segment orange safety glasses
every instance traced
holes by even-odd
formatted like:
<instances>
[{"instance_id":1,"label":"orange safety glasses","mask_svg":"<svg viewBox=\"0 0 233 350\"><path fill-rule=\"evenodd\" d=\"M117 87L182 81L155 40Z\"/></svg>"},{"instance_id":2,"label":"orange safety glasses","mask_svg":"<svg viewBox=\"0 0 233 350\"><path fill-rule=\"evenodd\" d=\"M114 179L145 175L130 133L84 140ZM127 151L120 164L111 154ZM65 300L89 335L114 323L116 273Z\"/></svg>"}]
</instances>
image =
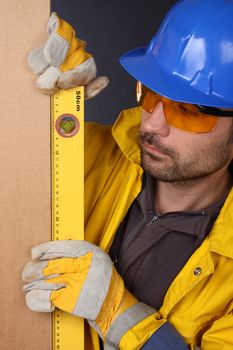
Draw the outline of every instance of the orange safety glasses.
<instances>
[{"instance_id":1,"label":"orange safety glasses","mask_svg":"<svg viewBox=\"0 0 233 350\"><path fill-rule=\"evenodd\" d=\"M146 111L149 113L152 113L154 109L159 102L162 102L165 116L168 124L176 128L181 129L185 131L197 133L207 133L213 130L218 120L218 116L211 114L207 114L206 110L217 111L215 110L222 111L217 109L209 107L200 106L187 103L180 102L174 101L160 95L146 87L141 82L137 82L136 92L138 104ZM231 110L231 116L233 116L233 112ZM203 113L200 109L203 109Z\"/></svg>"}]
</instances>

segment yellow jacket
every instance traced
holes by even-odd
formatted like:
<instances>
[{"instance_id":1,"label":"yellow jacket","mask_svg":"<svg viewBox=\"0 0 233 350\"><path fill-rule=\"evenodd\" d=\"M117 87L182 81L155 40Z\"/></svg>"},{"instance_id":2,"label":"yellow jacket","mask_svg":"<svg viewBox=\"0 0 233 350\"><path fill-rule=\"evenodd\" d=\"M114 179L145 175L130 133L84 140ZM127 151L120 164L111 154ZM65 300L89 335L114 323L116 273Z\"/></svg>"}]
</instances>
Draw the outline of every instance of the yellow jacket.
<instances>
[{"instance_id":1,"label":"yellow jacket","mask_svg":"<svg viewBox=\"0 0 233 350\"><path fill-rule=\"evenodd\" d=\"M161 319L151 316L139 323L124 335L120 343L120 349L125 350L140 349L150 337L165 321L170 321L192 350L196 344L203 350L233 350L233 191L232 189L209 235L192 256L174 280L167 292L162 306L159 311ZM133 108L122 112L113 127L100 125L93 123L88 123L86 127L85 144L85 239L98 245L108 252L117 229L133 201L141 190L143 170L140 165L140 152L137 139L140 122L140 108ZM92 340L89 338L90 330L86 330L86 350L99 349L97 335L91 330Z\"/></svg>"}]
</instances>

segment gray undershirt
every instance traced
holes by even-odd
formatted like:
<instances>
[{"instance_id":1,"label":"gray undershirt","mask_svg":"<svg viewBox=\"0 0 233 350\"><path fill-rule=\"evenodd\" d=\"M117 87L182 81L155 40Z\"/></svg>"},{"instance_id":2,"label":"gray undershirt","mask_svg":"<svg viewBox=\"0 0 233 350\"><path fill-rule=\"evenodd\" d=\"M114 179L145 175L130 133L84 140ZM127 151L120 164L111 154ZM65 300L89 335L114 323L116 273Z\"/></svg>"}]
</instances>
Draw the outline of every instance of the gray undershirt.
<instances>
[{"instance_id":1,"label":"gray undershirt","mask_svg":"<svg viewBox=\"0 0 233 350\"><path fill-rule=\"evenodd\" d=\"M154 182L151 176L145 175L144 180L143 189L131 206L129 211L119 228L116 234L109 253L125 283L127 289L139 300L157 309L161 307L165 295L171 283L193 253L201 244L208 234L224 203L225 197L216 203L202 210L191 212L173 212L160 215L156 214L155 209L154 192Z\"/></svg>"}]
</instances>

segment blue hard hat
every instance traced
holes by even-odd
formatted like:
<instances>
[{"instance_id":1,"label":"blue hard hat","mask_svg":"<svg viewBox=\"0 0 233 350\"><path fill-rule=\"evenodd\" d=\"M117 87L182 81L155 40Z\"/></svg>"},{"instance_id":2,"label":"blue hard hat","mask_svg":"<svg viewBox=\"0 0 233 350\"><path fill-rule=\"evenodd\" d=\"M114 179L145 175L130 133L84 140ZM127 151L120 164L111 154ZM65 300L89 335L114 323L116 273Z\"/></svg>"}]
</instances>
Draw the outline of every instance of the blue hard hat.
<instances>
[{"instance_id":1,"label":"blue hard hat","mask_svg":"<svg viewBox=\"0 0 233 350\"><path fill-rule=\"evenodd\" d=\"M233 0L181 0L176 3L168 13L155 36L152 39L148 47L137 48L121 56L120 62L125 69L135 78L154 91L173 100L195 104L224 108L233 108Z\"/></svg>"}]
</instances>

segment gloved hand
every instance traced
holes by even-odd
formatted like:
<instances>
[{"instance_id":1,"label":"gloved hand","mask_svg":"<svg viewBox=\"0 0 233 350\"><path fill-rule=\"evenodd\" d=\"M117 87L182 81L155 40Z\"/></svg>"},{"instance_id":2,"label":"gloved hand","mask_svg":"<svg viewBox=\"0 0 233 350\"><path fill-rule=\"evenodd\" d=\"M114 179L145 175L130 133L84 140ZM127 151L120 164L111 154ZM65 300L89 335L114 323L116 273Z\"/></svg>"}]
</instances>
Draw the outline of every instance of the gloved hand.
<instances>
[{"instance_id":1,"label":"gloved hand","mask_svg":"<svg viewBox=\"0 0 233 350\"><path fill-rule=\"evenodd\" d=\"M65 311L81 317L87 319L89 323L99 334L107 344L111 343L114 349L118 349L118 343L123 333L140 321L149 315L153 314L155 310L147 305L140 303L125 289L123 281L115 269L109 256L100 248L86 241L55 241L41 244L32 249L32 261L27 263L22 273L22 280L27 283L24 287L26 293L26 302L29 308L34 311L45 312L50 312L54 310L55 306Z\"/></svg>"},{"instance_id":2,"label":"gloved hand","mask_svg":"<svg viewBox=\"0 0 233 350\"><path fill-rule=\"evenodd\" d=\"M36 82L36 86L42 91L46 93L52 94L60 88L63 89L68 89L76 86L83 85L85 86L85 97L86 99L94 97L106 87L109 81L106 76L96 77L97 72L95 61L91 54L90 54L85 51L86 44L87 43L75 37L75 32L71 25L62 19L59 18L55 12L53 12L50 17L47 28L48 34L48 40L44 45L31 51L28 57L28 63L31 69L39 76Z\"/></svg>"}]
</instances>

